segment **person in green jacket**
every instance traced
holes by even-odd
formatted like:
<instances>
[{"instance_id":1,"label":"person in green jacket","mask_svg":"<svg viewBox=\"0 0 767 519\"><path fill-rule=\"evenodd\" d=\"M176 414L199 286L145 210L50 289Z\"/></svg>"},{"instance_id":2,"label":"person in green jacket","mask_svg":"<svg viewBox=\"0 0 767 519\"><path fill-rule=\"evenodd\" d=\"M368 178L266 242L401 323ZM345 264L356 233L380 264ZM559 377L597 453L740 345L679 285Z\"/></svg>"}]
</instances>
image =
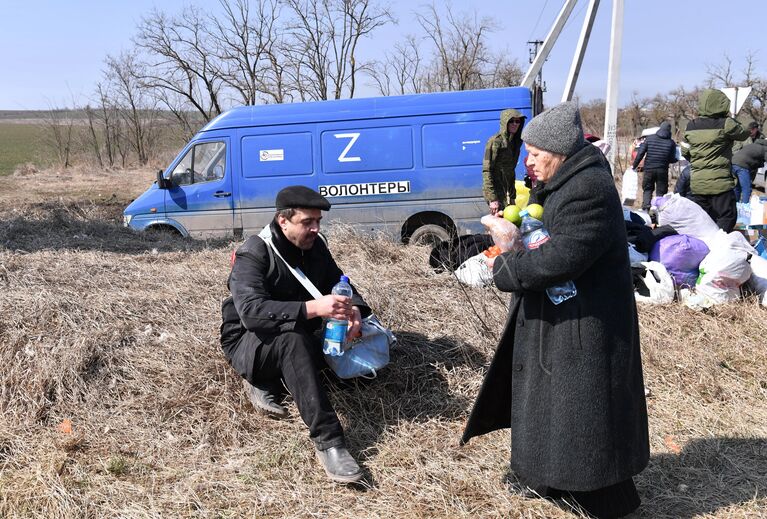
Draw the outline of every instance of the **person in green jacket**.
<instances>
[{"instance_id":1,"label":"person in green jacket","mask_svg":"<svg viewBox=\"0 0 767 519\"><path fill-rule=\"evenodd\" d=\"M507 205L513 204L516 197L515 182L516 178L515 171L519 157L522 144L521 131L526 117L517 110L508 109L501 112L500 119L500 131L489 139L486 144L483 162L483 195L488 204L490 213L497 214Z\"/></svg>"},{"instance_id":2,"label":"person in green jacket","mask_svg":"<svg viewBox=\"0 0 767 519\"><path fill-rule=\"evenodd\" d=\"M689 144L689 148L682 146L682 155L691 162L690 198L700 205L722 230L728 233L732 231L737 219L737 209L734 191L735 181L731 172L732 147L734 142L746 139L750 133L737 121L728 115L730 103L725 94L716 89L708 89L701 92L699 96L698 118L689 122L684 134L685 141Z\"/></svg>"}]
</instances>

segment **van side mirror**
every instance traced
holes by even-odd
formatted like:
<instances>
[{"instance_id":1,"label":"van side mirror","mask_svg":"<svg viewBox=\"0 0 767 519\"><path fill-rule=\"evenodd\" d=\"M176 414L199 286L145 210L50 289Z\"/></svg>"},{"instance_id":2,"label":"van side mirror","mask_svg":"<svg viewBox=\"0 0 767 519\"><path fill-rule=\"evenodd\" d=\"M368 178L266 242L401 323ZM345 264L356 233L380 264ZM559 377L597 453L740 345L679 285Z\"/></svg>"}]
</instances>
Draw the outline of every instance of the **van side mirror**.
<instances>
[{"instance_id":1,"label":"van side mirror","mask_svg":"<svg viewBox=\"0 0 767 519\"><path fill-rule=\"evenodd\" d=\"M164 178L163 174L163 170L158 170L157 173L157 184L159 189L169 189L172 187L172 183L170 179L168 179Z\"/></svg>"}]
</instances>

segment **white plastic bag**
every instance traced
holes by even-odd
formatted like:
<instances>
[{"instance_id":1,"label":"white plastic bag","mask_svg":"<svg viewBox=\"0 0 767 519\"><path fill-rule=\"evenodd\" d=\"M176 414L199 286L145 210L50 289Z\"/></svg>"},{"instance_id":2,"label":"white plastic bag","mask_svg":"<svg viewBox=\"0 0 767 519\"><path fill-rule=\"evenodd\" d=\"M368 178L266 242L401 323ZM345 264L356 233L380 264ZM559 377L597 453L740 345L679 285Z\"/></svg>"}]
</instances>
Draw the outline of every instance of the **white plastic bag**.
<instances>
[{"instance_id":1,"label":"white plastic bag","mask_svg":"<svg viewBox=\"0 0 767 519\"><path fill-rule=\"evenodd\" d=\"M651 261L641 263L647 270L643 279L645 284L650 292L650 296L643 296L636 292L635 293L636 302L659 304L665 304L673 302L674 298L674 288L673 279L662 264L658 262Z\"/></svg>"},{"instance_id":2,"label":"white plastic bag","mask_svg":"<svg viewBox=\"0 0 767 519\"><path fill-rule=\"evenodd\" d=\"M752 256L750 260L750 265L752 270L752 274L748 282L749 285L754 292L759 295L762 306L767 307L767 260L759 256Z\"/></svg>"},{"instance_id":3,"label":"white plastic bag","mask_svg":"<svg viewBox=\"0 0 767 519\"><path fill-rule=\"evenodd\" d=\"M666 198L665 202L658 206L658 225L669 225L680 234L689 235L704 241L709 248L713 249L709 239L720 230L718 226L698 204L676 193Z\"/></svg>"},{"instance_id":4,"label":"white plastic bag","mask_svg":"<svg viewBox=\"0 0 767 519\"><path fill-rule=\"evenodd\" d=\"M636 200L638 187L638 176L636 171L632 168L628 168L623 174L622 183L622 203L625 205L632 205L635 200Z\"/></svg>"},{"instance_id":5,"label":"white plastic bag","mask_svg":"<svg viewBox=\"0 0 767 519\"><path fill-rule=\"evenodd\" d=\"M757 253L753 246L749 242L742 233L735 231L727 233L720 229L713 235L709 237L706 243L710 250L723 249L738 250L749 254L756 255Z\"/></svg>"},{"instance_id":6,"label":"white plastic bag","mask_svg":"<svg viewBox=\"0 0 767 519\"><path fill-rule=\"evenodd\" d=\"M696 287L696 292L705 295L717 303L721 303L738 300L740 296L740 286L750 278L752 270L747 260L748 253L740 249L721 248L712 248L711 252L704 258L699 267L700 274Z\"/></svg>"},{"instance_id":7,"label":"white plastic bag","mask_svg":"<svg viewBox=\"0 0 767 519\"><path fill-rule=\"evenodd\" d=\"M493 274L485 262L486 256L482 253L477 255L470 257L455 270L455 275L460 282L467 285L475 287L486 287L493 283Z\"/></svg>"}]
</instances>

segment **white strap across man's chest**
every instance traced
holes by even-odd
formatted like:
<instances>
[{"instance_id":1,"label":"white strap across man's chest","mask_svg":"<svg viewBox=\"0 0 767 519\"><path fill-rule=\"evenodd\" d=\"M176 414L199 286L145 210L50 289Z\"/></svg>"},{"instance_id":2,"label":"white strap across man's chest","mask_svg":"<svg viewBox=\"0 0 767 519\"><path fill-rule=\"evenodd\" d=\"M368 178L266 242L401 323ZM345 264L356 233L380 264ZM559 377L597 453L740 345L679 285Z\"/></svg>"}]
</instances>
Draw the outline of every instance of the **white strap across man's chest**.
<instances>
[{"instance_id":1,"label":"white strap across man's chest","mask_svg":"<svg viewBox=\"0 0 767 519\"><path fill-rule=\"evenodd\" d=\"M299 268L292 267L284 258L272 241L272 233L269 225L267 225L260 232L258 236L264 241L266 245L272 249L275 253L285 264L290 271L296 278L316 300L324 296Z\"/></svg>"}]
</instances>

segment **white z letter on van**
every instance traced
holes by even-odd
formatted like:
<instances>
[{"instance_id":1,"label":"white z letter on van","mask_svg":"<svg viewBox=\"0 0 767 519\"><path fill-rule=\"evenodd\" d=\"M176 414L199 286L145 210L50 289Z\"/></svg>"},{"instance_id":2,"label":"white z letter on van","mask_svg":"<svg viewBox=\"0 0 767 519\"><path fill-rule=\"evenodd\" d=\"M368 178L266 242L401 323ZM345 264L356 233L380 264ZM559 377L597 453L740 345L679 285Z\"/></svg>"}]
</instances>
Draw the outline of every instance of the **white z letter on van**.
<instances>
[{"instance_id":1,"label":"white z letter on van","mask_svg":"<svg viewBox=\"0 0 767 519\"><path fill-rule=\"evenodd\" d=\"M346 147L339 156L338 159L339 162L357 162L362 160L359 156L354 156L350 157L346 155L359 137L361 133L344 133L342 134L334 134L334 138L349 138L350 140Z\"/></svg>"}]
</instances>

